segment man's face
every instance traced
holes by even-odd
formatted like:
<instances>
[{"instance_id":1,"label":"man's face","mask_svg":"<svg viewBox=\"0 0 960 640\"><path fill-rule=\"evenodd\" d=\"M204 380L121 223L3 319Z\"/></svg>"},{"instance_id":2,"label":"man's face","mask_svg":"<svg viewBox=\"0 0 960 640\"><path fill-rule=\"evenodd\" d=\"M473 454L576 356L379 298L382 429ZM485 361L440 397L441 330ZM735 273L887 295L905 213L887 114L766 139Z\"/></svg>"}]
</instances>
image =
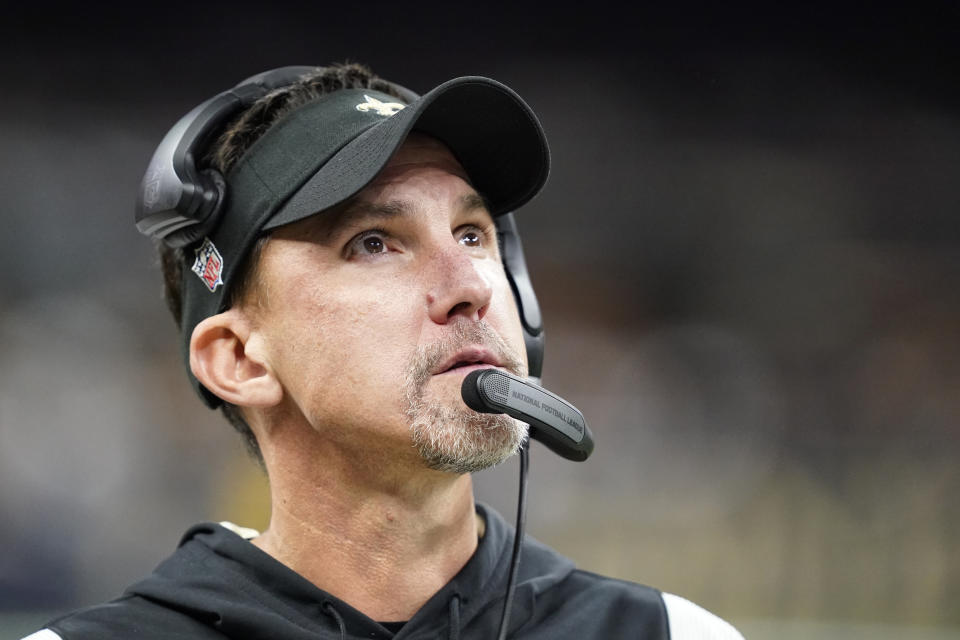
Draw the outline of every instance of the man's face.
<instances>
[{"instance_id":1,"label":"man's face","mask_svg":"<svg viewBox=\"0 0 960 640\"><path fill-rule=\"evenodd\" d=\"M495 464L514 452L525 434L525 426L507 417L474 413L461 402L460 385L466 374L479 367L498 366L519 375L526 375L526 356L519 317L500 259L494 223L459 163L443 145L433 139L414 133L375 180L346 205L277 229L265 247L257 268L259 301L250 304L272 369L285 389L284 408L304 417L329 443L353 455L388 450L400 459L415 459L441 471L469 472Z\"/></svg>"}]
</instances>

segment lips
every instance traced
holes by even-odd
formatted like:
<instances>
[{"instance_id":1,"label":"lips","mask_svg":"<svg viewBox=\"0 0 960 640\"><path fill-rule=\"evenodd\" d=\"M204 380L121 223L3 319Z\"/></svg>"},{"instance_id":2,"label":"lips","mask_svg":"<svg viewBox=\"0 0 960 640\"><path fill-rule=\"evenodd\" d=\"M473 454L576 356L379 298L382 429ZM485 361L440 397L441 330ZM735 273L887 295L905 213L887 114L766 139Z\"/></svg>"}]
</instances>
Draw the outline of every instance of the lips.
<instances>
[{"instance_id":1,"label":"lips","mask_svg":"<svg viewBox=\"0 0 960 640\"><path fill-rule=\"evenodd\" d=\"M465 373L477 368L490 367L499 367L503 365L493 352L483 347L469 347L460 350L453 354L438 365L432 373L436 375L461 370Z\"/></svg>"}]
</instances>

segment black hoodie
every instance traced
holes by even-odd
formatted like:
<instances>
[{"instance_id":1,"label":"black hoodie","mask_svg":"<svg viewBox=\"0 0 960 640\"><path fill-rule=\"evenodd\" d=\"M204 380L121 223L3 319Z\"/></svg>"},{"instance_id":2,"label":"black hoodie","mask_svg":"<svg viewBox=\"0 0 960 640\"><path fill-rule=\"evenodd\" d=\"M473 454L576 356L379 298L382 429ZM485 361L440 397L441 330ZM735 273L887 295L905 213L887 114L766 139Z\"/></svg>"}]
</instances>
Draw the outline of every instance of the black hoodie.
<instances>
[{"instance_id":1,"label":"black hoodie","mask_svg":"<svg viewBox=\"0 0 960 640\"><path fill-rule=\"evenodd\" d=\"M151 575L130 587L121 597L109 603L83 609L53 621L37 637L68 640L116 638L211 639L215 638L307 640L330 639L491 639L497 635L510 562L513 531L496 512L478 504L478 513L486 520L486 532L472 558L450 582L435 594L396 634L339 599L329 595L234 532L218 524L200 524L187 531L175 553L159 565ZM676 621L668 621L666 600L656 589L577 570L571 561L529 537L525 540L509 627L509 638L551 639L574 638L580 640L621 638L668 639ZM701 635L699 631L688 637L741 638L729 625L692 604L682 601L697 611L693 623L715 635Z\"/></svg>"}]
</instances>

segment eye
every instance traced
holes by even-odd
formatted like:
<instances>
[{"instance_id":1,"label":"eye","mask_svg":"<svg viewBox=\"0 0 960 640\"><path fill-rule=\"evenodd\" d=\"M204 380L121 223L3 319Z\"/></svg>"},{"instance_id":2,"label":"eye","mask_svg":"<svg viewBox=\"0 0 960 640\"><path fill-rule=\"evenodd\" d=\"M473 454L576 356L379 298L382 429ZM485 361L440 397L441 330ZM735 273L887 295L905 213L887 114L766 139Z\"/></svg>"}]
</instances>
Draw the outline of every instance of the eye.
<instances>
[{"instance_id":1,"label":"eye","mask_svg":"<svg viewBox=\"0 0 960 640\"><path fill-rule=\"evenodd\" d=\"M487 248L495 245L495 228L491 221L490 225L465 224L456 229L455 236L460 245L471 248Z\"/></svg>"},{"instance_id":2,"label":"eye","mask_svg":"<svg viewBox=\"0 0 960 640\"><path fill-rule=\"evenodd\" d=\"M377 229L372 229L363 232L355 236L350 240L345 248L345 255L348 257L375 255L385 253L389 251L388 244L388 236L384 231Z\"/></svg>"},{"instance_id":3,"label":"eye","mask_svg":"<svg viewBox=\"0 0 960 640\"><path fill-rule=\"evenodd\" d=\"M365 251L369 253L379 253L385 250L385 245L382 238L375 236L368 236L362 239L362 245Z\"/></svg>"},{"instance_id":4,"label":"eye","mask_svg":"<svg viewBox=\"0 0 960 640\"><path fill-rule=\"evenodd\" d=\"M463 233L460 238L460 243L466 246L473 247L478 247L482 245L483 241L481 235L475 231L470 230Z\"/></svg>"}]
</instances>

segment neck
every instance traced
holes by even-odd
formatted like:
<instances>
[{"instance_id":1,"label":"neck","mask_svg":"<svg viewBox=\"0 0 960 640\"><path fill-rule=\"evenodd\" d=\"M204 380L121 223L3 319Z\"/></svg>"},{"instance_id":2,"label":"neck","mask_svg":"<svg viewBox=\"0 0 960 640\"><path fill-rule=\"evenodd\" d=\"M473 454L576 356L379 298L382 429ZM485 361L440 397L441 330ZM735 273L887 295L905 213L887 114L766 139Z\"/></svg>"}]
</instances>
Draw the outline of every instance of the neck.
<instances>
[{"instance_id":1,"label":"neck","mask_svg":"<svg viewBox=\"0 0 960 640\"><path fill-rule=\"evenodd\" d=\"M465 565L477 547L478 530L470 476L431 471L415 461L398 461L386 451L345 451L309 432L283 440L282 434L264 451L271 484L272 512L269 528L253 543L321 588L377 621L406 621Z\"/></svg>"}]
</instances>

